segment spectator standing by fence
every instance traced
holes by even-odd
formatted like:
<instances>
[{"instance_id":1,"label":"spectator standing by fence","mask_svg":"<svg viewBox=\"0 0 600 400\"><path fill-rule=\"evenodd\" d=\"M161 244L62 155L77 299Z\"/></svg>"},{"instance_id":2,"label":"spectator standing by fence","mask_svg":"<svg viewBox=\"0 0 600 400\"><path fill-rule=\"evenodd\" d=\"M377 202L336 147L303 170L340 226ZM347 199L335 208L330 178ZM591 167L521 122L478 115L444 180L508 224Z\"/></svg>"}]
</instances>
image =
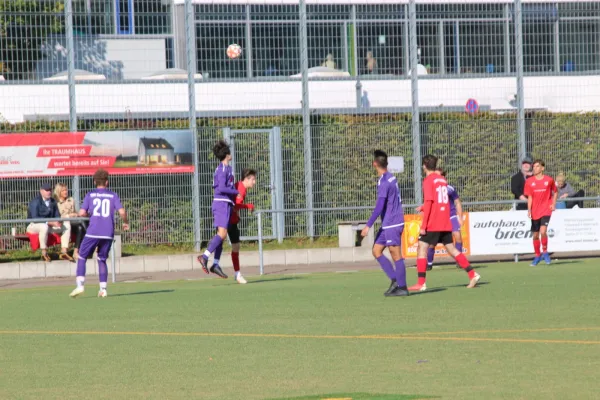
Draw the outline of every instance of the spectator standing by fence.
<instances>
[{"instance_id":1,"label":"spectator standing by fence","mask_svg":"<svg viewBox=\"0 0 600 400\"><path fill-rule=\"evenodd\" d=\"M61 244L62 250L59 258L62 260L74 261L67 253L71 235L71 231L70 226L63 225L61 222L53 221L55 222L30 223L27 228L27 233L38 234L43 261L50 262L51 260L47 252L48 233L61 233ZM44 219L61 218L56 201L52 198L52 188L50 184L42 184L40 191L40 195L35 198L29 203L27 219Z\"/></svg>"},{"instance_id":2,"label":"spectator standing by fence","mask_svg":"<svg viewBox=\"0 0 600 400\"><path fill-rule=\"evenodd\" d=\"M532 176L532 166L533 160L528 156L522 160L521 169L519 172L512 176L511 181L511 191L514 196L514 200L522 200L526 201L528 199L524 194L525 182L528 178ZM527 203L520 203L516 205L516 210L527 210Z\"/></svg>"},{"instance_id":3,"label":"spectator standing by fence","mask_svg":"<svg viewBox=\"0 0 600 400\"><path fill-rule=\"evenodd\" d=\"M62 218L74 218L78 216L73 198L68 196L68 187L63 183L59 183L55 186L54 193L54 197L57 203L61 219ZM86 231L86 227L84 222L73 222L65 221L63 226L70 227L71 231L76 233L76 239L74 247L73 258L77 259L80 246Z\"/></svg>"}]
</instances>

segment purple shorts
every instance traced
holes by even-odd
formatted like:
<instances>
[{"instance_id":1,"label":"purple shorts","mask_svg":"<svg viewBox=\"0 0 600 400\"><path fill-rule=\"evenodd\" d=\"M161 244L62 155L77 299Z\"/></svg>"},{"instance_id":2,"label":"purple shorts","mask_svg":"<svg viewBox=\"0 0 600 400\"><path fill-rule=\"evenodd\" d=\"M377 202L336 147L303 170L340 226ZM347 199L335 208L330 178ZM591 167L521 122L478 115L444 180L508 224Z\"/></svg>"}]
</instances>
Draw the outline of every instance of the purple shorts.
<instances>
[{"instance_id":1,"label":"purple shorts","mask_svg":"<svg viewBox=\"0 0 600 400\"><path fill-rule=\"evenodd\" d=\"M452 216L450 219L452 227L452 232L460 232L461 227L460 226L458 218L458 216Z\"/></svg>"},{"instance_id":2,"label":"purple shorts","mask_svg":"<svg viewBox=\"0 0 600 400\"><path fill-rule=\"evenodd\" d=\"M79 251L79 256L82 258L87 259L91 258L97 247L98 251L98 260L102 261L106 261L109 255L110 250L112 246L113 239L100 238L94 238L87 236L85 236L81 244Z\"/></svg>"},{"instance_id":3,"label":"purple shorts","mask_svg":"<svg viewBox=\"0 0 600 400\"><path fill-rule=\"evenodd\" d=\"M213 201L212 206L212 212L214 221L213 226L216 228L222 227L223 228L228 228L231 215L233 208L233 204L225 201Z\"/></svg>"},{"instance_id":4,"label":"purple shorts","mask_svg":"<svg viewBox=\"0 0 600 400\"><path fill-rule=\"evenodd\" d=\"M387 228L385 229L381 228L378 232L375 239L375 244L379 245L388 246L401 246L401 239L403 231L404 225L399 226Z\"/></svg>"}]
</instances>

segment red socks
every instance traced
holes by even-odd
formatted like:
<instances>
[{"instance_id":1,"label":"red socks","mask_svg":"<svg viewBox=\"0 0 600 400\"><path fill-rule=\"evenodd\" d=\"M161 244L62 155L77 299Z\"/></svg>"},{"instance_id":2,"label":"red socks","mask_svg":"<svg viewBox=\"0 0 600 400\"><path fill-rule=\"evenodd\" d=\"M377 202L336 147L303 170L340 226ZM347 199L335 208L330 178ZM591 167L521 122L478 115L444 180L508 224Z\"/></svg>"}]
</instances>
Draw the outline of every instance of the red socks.
<instances>
[{"instance_id":1,"label":"red socks","mask_svg":"<svg viewBox=\"0 0 600 400\"><path fill-rule=\"evenodd\" d=\"M548 237L546 236L541 238L542 251L545 253L547 252L548 244Z\"/></svg>"},{"instance_id":2,"label":"red socks","mask_svg":"<svg viewBox=\"0 0 600 400\"><path fill-rule=\"evenodd\" d=\"M240 271L239 257L239 253L237 252L232 252L231 255L233 265L235 273Z\"/></svg>"},{"instance_id":3,"label":"red socks","mask_svg":"<svg viewBox=\"0 0 600 400\"><path fill-rule=\"evenodd\" d=\"M537 257L541 256L540 245L540 240L533 240L534 251L536 256ZM547 243L547 237L546 239L546 245Z\"/></svg>"},{"instance_id":4,"label":"red socks","mask_svg":"<svg viewBox=\"0 0 600 400\"><path fill-rule=\"evenodd\" d=\"M468 273L469 279L471 279L475 277L475 272L471 267L469 262L466 257L463 253L460 253L455 259L459 266L463 269Z\"/></svg>"},{"instance_id":5,"label":"red socks","mask_svg":"<svg viewBox=\"0 0 600 400\"><path fill-rule=\"evenodd\" d=\"M417 262L418 282L416 282L420 285L424 285L426 282L427 259L428 258L417 258Z\"/></svg>"}]
</instances>

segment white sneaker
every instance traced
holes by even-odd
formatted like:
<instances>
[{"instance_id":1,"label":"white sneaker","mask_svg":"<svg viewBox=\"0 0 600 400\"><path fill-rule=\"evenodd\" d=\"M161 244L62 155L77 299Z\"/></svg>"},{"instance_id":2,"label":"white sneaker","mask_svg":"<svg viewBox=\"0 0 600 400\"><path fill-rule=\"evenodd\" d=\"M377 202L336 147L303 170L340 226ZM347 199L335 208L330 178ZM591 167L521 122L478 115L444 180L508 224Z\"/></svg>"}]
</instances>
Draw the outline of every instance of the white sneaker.
<instances>
[{"instance_id":1,"label":"white sneaker","mask_svg":"<svg viewBox=\"0 0 600 400\"><path fill-rule=\"evenodd\" d=\"M98 293L98 297L102 298L106 298L107 296L107 290L105 289L100 289Z\"/></svg>"},{"instance_id":2,"label":"white sneaker","mask_svg":"<svg viewBox=\"0 0 600 400\"><path fill-rule=\"evenodd\" d=\"M84 288L83 286L75 288L70 294L70 297L73 298L75 298L84 293Z\"/></svg>"},{"instance_id":3,"label":"white sneaker","mask_svg":"<svg viewBox=\"0 0 600 400\"><path fill-rule=\"evenodd\" d=\"M479 274L476 273L475 275L470 281L467 287L468 288L473 288L476 286L480 279L481 278Z\"/></svg>"},{"instance_id":4,"label":"white sneaker","mask_svg":"<svg viewBox=\"0 0 600 400\"><path fill-rule=\"evenodd\" d=\"M235 279L236 279L236 281L240 284L246 284L247 282L241 274L242 273L238 273Z\"/></svg>"}]
</instances>

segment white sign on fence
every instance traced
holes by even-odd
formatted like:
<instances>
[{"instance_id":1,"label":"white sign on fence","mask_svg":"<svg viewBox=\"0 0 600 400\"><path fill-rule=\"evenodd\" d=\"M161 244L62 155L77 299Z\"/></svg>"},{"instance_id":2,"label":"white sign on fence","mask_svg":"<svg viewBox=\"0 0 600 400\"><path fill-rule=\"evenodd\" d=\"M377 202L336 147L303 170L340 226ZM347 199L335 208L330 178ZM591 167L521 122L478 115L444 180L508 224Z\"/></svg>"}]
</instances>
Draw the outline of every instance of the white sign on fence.
<instances>
[{"instance_id":1,"label":"white sign on fence","mask_svg":"<svg viewBox=\"0 0 600 400\"><path fill-rule=\"evenodd\" d=\"M478 212L469 214L470 223L469 227L470 233L471 255L520 254L533 253L532 241L531 224L526 211L504 211L502 212ZM558 210L553 213L548 229L549 243L549 251L553 252L576 251L589 251L600 250L600 209L580 209Z\"/></svg>"}]
</instances>

